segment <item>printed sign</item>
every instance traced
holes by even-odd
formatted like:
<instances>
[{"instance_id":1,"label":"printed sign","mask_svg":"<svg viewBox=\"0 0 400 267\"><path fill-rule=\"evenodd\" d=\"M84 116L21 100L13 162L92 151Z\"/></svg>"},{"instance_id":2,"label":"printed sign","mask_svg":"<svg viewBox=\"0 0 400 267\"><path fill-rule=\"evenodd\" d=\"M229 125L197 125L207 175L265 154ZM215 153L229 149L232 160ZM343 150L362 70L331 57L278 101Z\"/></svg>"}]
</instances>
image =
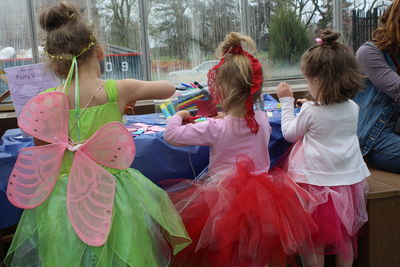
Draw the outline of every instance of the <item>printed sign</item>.
<instances>
[{"instance_id":1,"label":"printed sign","mask_svg":"<svg viewBox=\"0 0 400 267\"><path fill-rule=\"evenodd\" d=\"M52 73L47 69L44 63L20 66L5 69L7 76L8 84L14 106L17 116L18 116L21 110L26 103L33 97L37 95L41 92L49 88L57 87L58 83L56 79Z\"/></svg>"}]
</instances>

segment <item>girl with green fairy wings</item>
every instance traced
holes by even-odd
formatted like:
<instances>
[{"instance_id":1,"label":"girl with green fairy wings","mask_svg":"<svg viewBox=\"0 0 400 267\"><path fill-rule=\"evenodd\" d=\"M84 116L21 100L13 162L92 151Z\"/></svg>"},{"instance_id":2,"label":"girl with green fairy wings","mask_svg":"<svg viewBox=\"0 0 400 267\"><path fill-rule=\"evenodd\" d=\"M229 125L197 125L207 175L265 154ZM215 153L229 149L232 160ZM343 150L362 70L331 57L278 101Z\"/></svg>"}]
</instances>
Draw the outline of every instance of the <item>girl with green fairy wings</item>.
<instances>
[{"instance_id":1,"label":"girl with green fairy wings","mask_svg":"<svg viewBox=\"0 0 400 267\"><path fill-rule=\"evenodd\" d=\"M168 266L172 254L176 254L191 242L178 215L167 194L136 170L131 168L121 170L101 166L115 178L115 193L113 201L111 226L103 244L96 246L83 241L77 233L69 218L67 203L67 187L75 151L71 149L64 153L62 162L57 180L49 196L39 206L24 211L5 261L6 266L117 266ZM62 0L57 6L44 10L40 17L40 23L46 34L45 53L49 58L50 67L56 75L65 80L64 85L57 88L49 88L46 92L64 92L68 100L68 131L69 147L77 147L89 139L103 126L116 121L121 122L124 108L127 104L146 99L162 99L170 97L174 92L174 87L166 81L141 81L132 79L120 80L101 80L99 62L104 57L104 51L98 43L93 29L88 25L74 6ZM35 145L46 145L45 140L35 139ZM46 112L53 112L44 104L41 108Z\"/></svg>"}]
</instances>

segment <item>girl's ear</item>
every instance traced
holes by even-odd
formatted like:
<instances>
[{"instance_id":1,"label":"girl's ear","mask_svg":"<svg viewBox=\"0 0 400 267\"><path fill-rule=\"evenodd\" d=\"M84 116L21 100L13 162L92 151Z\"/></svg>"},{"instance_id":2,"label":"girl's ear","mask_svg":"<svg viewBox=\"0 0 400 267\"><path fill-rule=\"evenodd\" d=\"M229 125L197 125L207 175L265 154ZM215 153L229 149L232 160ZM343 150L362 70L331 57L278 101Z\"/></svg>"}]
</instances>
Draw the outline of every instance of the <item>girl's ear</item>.
<instances>
[{"instance_id":1,"label":"girl's ear","mask_svg":"<svg viewBox=\"0 0 400 267\"><path fill-rule=\"evenodd\" d=\"M105 53L103 47L99 45L97 45L96 48L96 54L97 60L101 60L105 58Z\"/></svg>"}]
</instances>

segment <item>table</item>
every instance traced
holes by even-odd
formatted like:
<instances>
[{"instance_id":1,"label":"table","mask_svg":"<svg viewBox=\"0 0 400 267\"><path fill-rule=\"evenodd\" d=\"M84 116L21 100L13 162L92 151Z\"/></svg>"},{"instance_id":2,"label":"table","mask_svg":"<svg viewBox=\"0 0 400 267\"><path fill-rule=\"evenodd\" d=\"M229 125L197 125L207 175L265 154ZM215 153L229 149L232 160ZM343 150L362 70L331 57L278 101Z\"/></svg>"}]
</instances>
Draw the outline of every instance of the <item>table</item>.
<instances>
[{"instance_id":1,"label":"table","mask_svg":"<svg viewBox=\"0 0 400 267\"><path fill-rule=\"evenodd\" d=\"M199 146L175 147L166 143L163 139L163 132L151 134L144 134L134 138L136 149L136 155L134 161L131 166L140 171L147 177L160 186L160 182L166 179L175 179L186 178L193 179L203 171L208 166L209 151L209 147ZM21 133L20 129L9 129L3 136L0 142L0 229L16 224L18 221L22 210L16 208L9 203L5 194L9 176L16 161L19 152L22 148L33 146L33 142L32 138L24 138ZM265 107L270 108L273 115L270 119L270 124L272 128L272 134L270 139L269 148L271 163L271 167L277 164L279 160L291 145L283 139L280 128L280 112L276 107L277 101L268 95L264 95ZM155 125L163 125L165 122L160 118L159 114L146 114L148 115L126 116L127 124L138 122Z\"/></svg>"}]
</instances>

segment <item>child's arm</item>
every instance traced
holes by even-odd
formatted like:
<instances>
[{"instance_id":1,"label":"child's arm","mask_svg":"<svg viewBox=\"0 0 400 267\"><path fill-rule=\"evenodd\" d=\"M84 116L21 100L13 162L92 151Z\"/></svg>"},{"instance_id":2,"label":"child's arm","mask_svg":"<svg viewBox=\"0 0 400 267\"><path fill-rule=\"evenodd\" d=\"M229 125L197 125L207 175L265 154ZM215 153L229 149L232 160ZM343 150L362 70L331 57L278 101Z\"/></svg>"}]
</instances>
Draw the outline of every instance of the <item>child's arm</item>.
<instances>
[{"instance_id":1,"label":"child's arm","mask_svg":"<svg viewBox=\"0 0 400 267\"><path fill-rule=\"evenodd\" d=\"M175 88L170 82L166 81L144 81L132 79L125 79L123 80L118 80L117 83L118 92L119 92L118 102L120 110L124 110L125 106L129 103L133 103L140 100L157 99L165 99L170 97L175 93Z\"/></svg>"},{"instance_id":2,"label":"child's arm","mask_svg":"<svg viewBox=\"0 0 400 267\"><path fill-rule=\"evenodd\" d=\"M164 140L169 143L176 146L193 145L204 145L208 146L212 145L216 143L218 139L220 131L217 121L213 119L209 119L206 121L194 124L190 123L182 126L182 122L190 116L190 113L186 111L179 111L167 121L167 125L166 129L164 133Z\"/></svg>"},{"instance_id":3,"label":"child's arm","mask_svg":"<svg viewBox=\"0 0 400 267\"><path fill-rule=\"evenodd\" d=\"M281 121L281 127L282 133L286 141L293 143L297 141L302 138L308 129L309 123L309 117L305 114L308 112L305 112L309 106L306 102L302 106L301 112L295 118L294 111L294 100L292 91L290 87L287 83L280 83L277 89L277 93L280 102L282 106Z\"/></svg>"}]
</instances>

